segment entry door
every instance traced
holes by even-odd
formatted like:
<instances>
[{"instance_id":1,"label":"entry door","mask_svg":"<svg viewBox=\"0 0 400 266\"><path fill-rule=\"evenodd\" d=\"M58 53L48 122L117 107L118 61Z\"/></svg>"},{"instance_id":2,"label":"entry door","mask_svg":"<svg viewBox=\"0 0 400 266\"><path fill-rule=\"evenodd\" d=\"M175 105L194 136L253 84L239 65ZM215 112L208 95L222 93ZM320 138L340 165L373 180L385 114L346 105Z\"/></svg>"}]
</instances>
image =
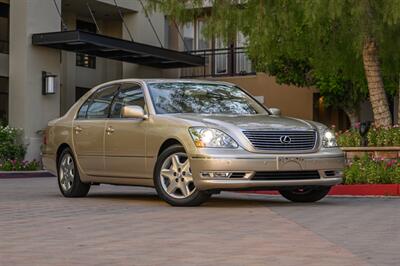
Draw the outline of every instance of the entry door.
<instances>
[{"instance_id":1,"label":"entry door","mask_svg":"<svg viewBox=\"0 0 400 266\"><path fill-rule=\"evenodd\" d=\"M123 106L132 105L140 106L146 110L143 90L139 84L131 83L122 84L113 102L111 109L110 118L106 123L105 146L105 173L111 177L140 178L145 177L145 168L146 148L145 144L146 138L146 130L148 121L141 119L133 119L123 118L121 112Z\"/></svg>"},{"instance_id":2,"label":"entry door","mask_svg":"<svg viewBox=\"0 0 400 266\"><path fill-rule=\"evenodd\" d=\"M112 100L120 85L112 85L100 89L96 92L83 104L78 113L77 117L74 121L73 126L73 134L74 150L77 156L77 160L82 169L87 175L100 176L104 175L104 140L106 120L108 119L109 112Z\"/></svg>"}]
</instances>

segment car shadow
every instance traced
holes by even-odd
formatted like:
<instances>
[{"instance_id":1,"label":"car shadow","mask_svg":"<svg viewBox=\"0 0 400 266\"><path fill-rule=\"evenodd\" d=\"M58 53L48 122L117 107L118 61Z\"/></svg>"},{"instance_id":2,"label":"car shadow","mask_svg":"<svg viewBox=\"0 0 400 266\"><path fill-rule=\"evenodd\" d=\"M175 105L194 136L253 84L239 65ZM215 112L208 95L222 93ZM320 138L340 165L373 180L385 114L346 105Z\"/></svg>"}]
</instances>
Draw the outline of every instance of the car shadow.
<instances>
[{"instance_id":1,"label":"car shadow","mask_svg":"<svg viewBox=\"0 0 400 266\"><path fill-rule=\"evenodd\" d=\"M201 205L201 207L214 208L237 208L260 207L291 207L300 206L304 207L309 206L328 206L341 205L340 201L336 200L332 197L328 197L318 202L312 203L294 203L289 201L278 195L269 195L251 194L232 192L222 192L221 194L212 196L208 201ZM89 192L88 196L84 199L88 200L93 199L98 199L123 202L136 201L146 203L158 204L166 206L170 206L157 196L156 192L151 190L145 191L108 191L96 190L98 191ZM62 197L61 194L56 193L47 195L51 197Z\"/></svg>"},{"instance_id":2,"label":"car shadow","mask_svg":"<svg viewBox=\"0 0 400 266\"><path fill-rule=\"evenodd\" d=\"M333 200L329 197L318 202L312 203L297 203L291 202L278 195L262 195L256 194L234 193L225 193L219 196L214 197L204 204L204 206L211 207L235 207L236 204L238 207L247 206L273 207L291 207L300 206L304 207L309 206L321 206L338 205L338 203ZM239 195L233 195L235 194L241 194Z\"/></svg>"}]
</instances>

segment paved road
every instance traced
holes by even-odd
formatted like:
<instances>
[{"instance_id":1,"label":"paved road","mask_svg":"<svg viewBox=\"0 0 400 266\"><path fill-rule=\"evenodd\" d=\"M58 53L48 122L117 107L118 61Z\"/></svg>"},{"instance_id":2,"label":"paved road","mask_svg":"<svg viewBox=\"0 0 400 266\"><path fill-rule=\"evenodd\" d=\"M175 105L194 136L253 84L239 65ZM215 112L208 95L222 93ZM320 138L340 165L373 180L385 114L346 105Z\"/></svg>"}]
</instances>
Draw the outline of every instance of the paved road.
<instances>
[{"instance_id":1,"label":"paved road","mask_svg":"<svg viewBox=\"0 0 400 266\"><path fill-rule=\"evenodd\" d=\"M339 198L329 197L319 203L305 205L290 203L279 197L230 193L223 193L201 207L193 208L173 208L159 200L152 189L106 186L95 187L86 199L66 199L59 195L54 177L33 179L0 179L0 265L186 265L376 265L400 265L400 199L388 198Z\"/></svg>"}]
</instances>

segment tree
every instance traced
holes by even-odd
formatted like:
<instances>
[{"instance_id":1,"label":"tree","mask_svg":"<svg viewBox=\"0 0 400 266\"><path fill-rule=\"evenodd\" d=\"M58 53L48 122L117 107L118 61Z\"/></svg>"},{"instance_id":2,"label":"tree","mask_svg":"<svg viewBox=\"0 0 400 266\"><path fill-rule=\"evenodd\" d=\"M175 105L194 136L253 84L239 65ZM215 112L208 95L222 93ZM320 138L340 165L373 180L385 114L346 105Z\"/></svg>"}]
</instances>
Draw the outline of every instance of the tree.
<instances>
[{"instance_id":1,"label":"tree","mask_svg":"<svg viewBox=\"0 0 400 266\"><path fill-rule=\"evenodd\" d=\"M319 73L313 70L306 61L286 58L282 56L282 58L269 63L266 65L268 73L276 77L276 81L280 84L294 85L300 87L310 87L312 86L318 88L320 93L324 100L324 104L326 107L331 106L344 110L350 121L351 127L354 128L356 123L360 121L359 104L367 98L368 91L366 81L361 79L358 83L348 80L344 80L340 73Z\"/></svg>"},{"instance_id":2,"label":"tree","mask_svg":"<svg viewBox=\"0 0 400 266\"><path fill-rule=\"evenodd\" d=\"M342 80L349 81L353 84L361 84L359 80L366 80L376 126L390 126L392 121L385 89L385 73L389 78L390 82L398 80L400 56L398 52L388 54L398 48L400 37L399 31L400 21L400 0L310 0L306 1L298 0L249 0L245 1L233 0L208 0L213 7L203 14L206 18L205 33L211 36L215 35L227 37L234 36L235 32L240 31L247 37L249 57L255 62L259 70L266 70L265 63L272 62L278 59L283 55L288 58L307 61L312 69L325 77L331 74L340 74ZM151 6L162 10L182 22L188 21L201 14L204 4L204 0L150 0Z\"/></svg>"}]
</instances>

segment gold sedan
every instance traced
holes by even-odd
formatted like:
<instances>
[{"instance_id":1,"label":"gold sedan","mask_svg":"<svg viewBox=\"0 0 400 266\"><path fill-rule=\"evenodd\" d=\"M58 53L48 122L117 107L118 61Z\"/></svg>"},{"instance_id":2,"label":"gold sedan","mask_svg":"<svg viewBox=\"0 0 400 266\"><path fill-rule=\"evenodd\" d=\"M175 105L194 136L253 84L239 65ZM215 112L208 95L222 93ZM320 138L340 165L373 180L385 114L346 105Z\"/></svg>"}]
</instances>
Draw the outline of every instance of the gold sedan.
<instances>
[{"instance_id":1,"label":"gold sedan","mask_svg":"<svg viewBox=\"0 0 400 266\"><path fill-rule=\"evenodd\" d=\"M57 175L60 191L66 197L86 197L91 185L103 183L155 187L160 198L175 206L192 206L201 204L213 194L225 190L277 190L287 199L299 202L312 202L322 199L329 191L332 186L341 182L344 159L342 151L337 147L334 135L323 125L315 122L280 116L279 109L267 109L245 91L230 83L204 81L160 80L147 80L128 79L109 82L93 88L71 107L63 117L50 122L45 132L43 150L43 161L45 168Z\"/></svg>"}]
</instances>

